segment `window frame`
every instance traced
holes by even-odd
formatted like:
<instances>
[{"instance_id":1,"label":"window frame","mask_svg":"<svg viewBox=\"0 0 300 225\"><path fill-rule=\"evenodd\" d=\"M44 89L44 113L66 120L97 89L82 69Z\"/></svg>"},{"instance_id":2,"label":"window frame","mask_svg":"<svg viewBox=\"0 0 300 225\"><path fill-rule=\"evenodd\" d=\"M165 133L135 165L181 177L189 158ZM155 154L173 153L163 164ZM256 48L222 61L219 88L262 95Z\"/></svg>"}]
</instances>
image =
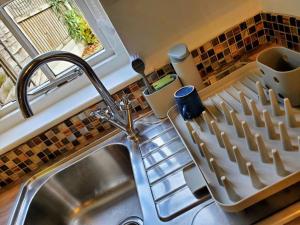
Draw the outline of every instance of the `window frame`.
<instances>
[{"instance_id":1,"label":"window frame","mask_svg":"<svg viewBox=\"0 0 300 225\"><path fill-rule=\"evenodd\" d=\"M98 52L86 59L100 79L106 76L110 73L126 65L131 61L128 53L99 0L75 0L76 3L95 34L100 39L104 49ZM78 78L81 74L75 66L70 68L56 76L53 73L49 67L46 65L41 68L49 80L48 84L42 85L29 93L29 99L32 100L31 103L35 113L39 112L45 108L39 108L38 102L44 101L41 95L49 95L57 89L65 89L63 84L68 83L68 91L63 92L61 91L58 99L56 94L57 102L89 84L88 80L85 76L82 78ZM7 13L4 8L12 0L0 0L0 18L27 52L32 59L39 54L31 42ZM18 110L17 102L13 101L0 108L0 119L12 112ZM49 106L53 104L52 100L51 103L49 101ZM69 90L71 86L72 91ZM60 88L54 88L58 86Z\"/></svg>"}]
</instances>

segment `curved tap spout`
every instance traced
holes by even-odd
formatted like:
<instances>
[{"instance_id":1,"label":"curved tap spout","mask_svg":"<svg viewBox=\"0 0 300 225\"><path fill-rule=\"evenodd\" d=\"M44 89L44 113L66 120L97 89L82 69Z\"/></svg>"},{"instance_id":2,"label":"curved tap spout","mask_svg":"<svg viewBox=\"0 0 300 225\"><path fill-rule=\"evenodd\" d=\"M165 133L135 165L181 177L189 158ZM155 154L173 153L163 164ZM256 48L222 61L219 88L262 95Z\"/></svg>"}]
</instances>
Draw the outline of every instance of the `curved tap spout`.
<instances>
[{"instance_id":1,"label":"curved tap spout","mask_svg":"<svg viewBox=\"0 0 300 225\"><path fill-rule=\"evenodd\" d=\"M107 105L112 114L112 118L108 118L106 119L121 128L130 136L135 136L135 131L132 126L133 122L127 119L132 119L130 109L122 110L120 106L116 104L114 100L93 70L89 64L84 60L78 56L68 52L60 51L51 51L38 56L26 65L21 72L18 78L16 86L16 91L17 101L19 105L21 111L24 117L28 118L34 115L29 104L27 93L27 88L30 81L31 77L36 70L41 66L46 63L57 61L64 61L72 63L76 65L83 70L87 76L102 98Z\"/></svg>"},{"instance_id":2,"label":"curved tap spout","mask_svg":"<svg viewBox=\"0 0 300 225\"><path fill-rule=\"evenodd\" d=\"M24 67L19 76L17 81L16 88L16 94L18 103L24 117L28 118L34 115L29 105L27 95L27 88L30 81L31 77L36 70L42 65L54 61L63 61L70 62L76 65L84 71L86 75L99 93L107 103L109 103L110 107L114 107L113 111L119 111L113 99L107 90L97 76L89 64L84 60L78 56L68 52L60 51L52 51L40 55L35 58Z\"/></svg>"}]
</instances>

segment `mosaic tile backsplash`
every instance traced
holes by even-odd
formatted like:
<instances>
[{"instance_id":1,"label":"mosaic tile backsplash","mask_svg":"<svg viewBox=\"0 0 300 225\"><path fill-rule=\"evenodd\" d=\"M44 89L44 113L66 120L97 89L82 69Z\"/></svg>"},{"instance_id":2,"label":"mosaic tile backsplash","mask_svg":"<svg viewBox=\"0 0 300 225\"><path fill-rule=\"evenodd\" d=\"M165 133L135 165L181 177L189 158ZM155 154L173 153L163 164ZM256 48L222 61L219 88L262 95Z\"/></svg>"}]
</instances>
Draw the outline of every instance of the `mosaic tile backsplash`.
<instances>
[{"instance_id":1,"label":"mosaic tile backsplash","mask_svg":"<svg viewBox=\"0 0 300 225\"><path fill-rule=\"evenodd\" d=\"M239 59L246 53L251 51L269 42L274 40L281 45L300 52L300 18L278 14L260 13L227 30L198 48L191 51L192 56L199 71L199 75L203 77L207 85L209 85L221 77L225 76L237 68L227 66ZM87 145L93 141L111 132L114 128L107 122L102 123L96 118L89 114L98 107L100 107L105 103L101 102L75 115L45 132L29 140L25 143L0 156L0 190L7 186L12 185L26 175L34 174L37 170L63 158ZM114 98L119 101L124 94L128 95L132 102L134 112L137 113L143 112L148 109L148 105L142 94L144 86L141 80L132 84L120 91L114 94ZM153 82L170 73L174 73L173 67L169 64L148 75L149 80Z\"/></svg>"}]
</instances>

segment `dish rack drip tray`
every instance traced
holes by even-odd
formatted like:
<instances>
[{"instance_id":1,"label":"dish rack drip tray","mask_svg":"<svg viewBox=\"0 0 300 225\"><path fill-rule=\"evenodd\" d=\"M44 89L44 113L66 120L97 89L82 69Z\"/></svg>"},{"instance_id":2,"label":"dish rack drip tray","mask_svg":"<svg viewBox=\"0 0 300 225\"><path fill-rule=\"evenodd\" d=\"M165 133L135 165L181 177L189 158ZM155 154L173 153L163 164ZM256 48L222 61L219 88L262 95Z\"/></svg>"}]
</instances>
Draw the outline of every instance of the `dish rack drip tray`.
<instances>
[{"instance_id":1,"label":"dish rack drip tray","mask_svg":"<svg viewBox=\"0 0 300 225\"><path fill-rule=\"evenodd\" d=\"M289 99L283 99L284 104L279 103L273 90L264 88L263 76L257 67L255 62L248 64L199 92L199 94L206 109L201 116L189 121L184 121L175 106L169 110L168 116L185 144L188 148L193 159L205 178L209 191L217 203L225 210L229 212L238 212L275 194L284 190L300 181L300 109L292 108Z\"/></svg>"}]
</instances>

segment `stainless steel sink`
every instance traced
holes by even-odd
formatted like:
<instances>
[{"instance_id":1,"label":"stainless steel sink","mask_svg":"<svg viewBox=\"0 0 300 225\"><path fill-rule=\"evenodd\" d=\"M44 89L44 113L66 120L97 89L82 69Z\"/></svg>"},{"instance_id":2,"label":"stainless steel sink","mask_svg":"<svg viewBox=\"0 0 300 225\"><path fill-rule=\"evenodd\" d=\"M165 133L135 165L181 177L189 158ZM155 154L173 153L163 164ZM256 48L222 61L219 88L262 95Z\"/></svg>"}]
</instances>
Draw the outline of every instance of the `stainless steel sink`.
<instances>
[{"instance_id":1,"label":"stainless steel sink","mask_svg":"<svg viewBox=\"0 0 300 225\"><path fill-rule=\"evenodd\" d=\"M54 174L43 180L39 188L34 187L34 189L38 189L34 195L24 218L24 225L67 225L118 224L125 223L126 219L131 218L133 219L142 218L141 209L137 193L128 150L125 145L114 144L103 147L82 159L71 164L65 165ZM27 186L30 192L31 187Z\"/></svg>"}]
</instances>

